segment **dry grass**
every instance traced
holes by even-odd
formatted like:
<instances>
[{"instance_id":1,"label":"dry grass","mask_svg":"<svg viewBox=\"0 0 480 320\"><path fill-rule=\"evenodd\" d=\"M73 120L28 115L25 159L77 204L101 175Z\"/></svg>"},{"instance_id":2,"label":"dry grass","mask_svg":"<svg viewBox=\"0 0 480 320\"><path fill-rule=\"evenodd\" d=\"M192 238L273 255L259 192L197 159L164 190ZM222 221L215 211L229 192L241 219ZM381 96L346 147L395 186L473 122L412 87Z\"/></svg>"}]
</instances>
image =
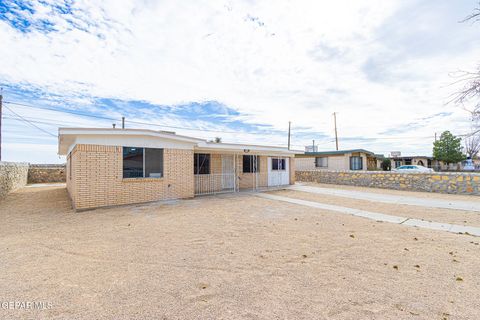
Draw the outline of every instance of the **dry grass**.
<instances>
[{"instance_id":1,"label":"dry grass","mask_svg":"<svg viewBox=\"0 0 480 320\"><path fill-rule=\"evenodd\" d=\"M70 210L65 188L28 188L12 194L0 202L0 233L1 301L26 300L53 302L53 309L41 311L0 310L0 318L118 319L358 319L477 319L479 314L480 282L478 270L480 263L480 247L472 243L478 239L468 236L423 230L330 213L315 209L263 199L247 194L199 198L192 200L115 208L76 213Z\"/></svg>"}]
</instances>

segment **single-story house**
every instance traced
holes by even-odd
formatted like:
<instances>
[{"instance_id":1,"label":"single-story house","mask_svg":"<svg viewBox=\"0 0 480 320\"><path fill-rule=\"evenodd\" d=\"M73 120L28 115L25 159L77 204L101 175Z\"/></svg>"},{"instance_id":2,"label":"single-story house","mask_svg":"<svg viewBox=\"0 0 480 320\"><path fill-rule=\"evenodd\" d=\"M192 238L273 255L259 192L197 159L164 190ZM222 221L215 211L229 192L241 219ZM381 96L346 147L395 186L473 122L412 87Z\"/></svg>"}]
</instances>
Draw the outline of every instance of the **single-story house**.
<instances>
[{"instance_id":1,"label":"single-story house","mask_svg":"<svg viewBox=\"0 0 480 320\"><path fill-rule=\"evenodd\" d=\"M434 162L433 157L425 156L402 156L400 157L392 157L391 160L391 167L392 169L405 165L417 165L426 167L431 168L434 164Z\"/></svg>"},{"instance_id":2,"label":"single-story house","mask_svg":"<svg viewBox=\"0 0 480 320\"><path fill-rule=\"evenodd\" d=\"M329 151L297 153L295 156L296 170L332 170L336 171L353 170L378 170L378 162L374 153L363 149L353 149L351 150Z\"/></svg>"},{"instance_id":3,"label":"single-story house","mask_svg":"<svg viewBox=\"0 0 480 320\"><path fill-rule=\"evenodd\" d=\"M243 189L254 190L265 187L294 184L295 170L294 152L286 148L254 145L207 142L206 140L179 135L171 132L147 130L143 129L59 128L58 154L67 156L67 187L73 206L77 210L171 199L188 198L198 195L225 192L235 192Z\"/></svg>"}]
</instances>

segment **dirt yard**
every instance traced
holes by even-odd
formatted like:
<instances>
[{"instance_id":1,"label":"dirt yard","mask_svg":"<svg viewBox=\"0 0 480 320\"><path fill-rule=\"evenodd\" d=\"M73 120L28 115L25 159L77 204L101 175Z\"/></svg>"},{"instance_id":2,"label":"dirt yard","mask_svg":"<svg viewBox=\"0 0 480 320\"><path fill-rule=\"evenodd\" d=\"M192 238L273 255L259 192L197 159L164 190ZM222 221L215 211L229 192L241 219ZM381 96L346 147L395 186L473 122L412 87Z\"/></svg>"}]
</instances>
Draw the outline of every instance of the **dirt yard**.
<instances>
[{"instance_id":1,"label":"dirt yard","mask_svg":"<svg viewBox=\"0 0 480 320\"><path fill-rule=\"evenodd\" d=\"M63 187L25 188L0 201L0 239L2 246L0 253L0 319L309 319L480 319L480 238L385 223L257 197L253 194L237 194L105 209L75 213L71 210L66 191ZM44 301L52 304L45 310L23 310L4 308L9 301ZM353 205L342 198L338 198L338 205ZM423 210L433 214L447 214L440 210Z\"/></svg>"}]
</instances>

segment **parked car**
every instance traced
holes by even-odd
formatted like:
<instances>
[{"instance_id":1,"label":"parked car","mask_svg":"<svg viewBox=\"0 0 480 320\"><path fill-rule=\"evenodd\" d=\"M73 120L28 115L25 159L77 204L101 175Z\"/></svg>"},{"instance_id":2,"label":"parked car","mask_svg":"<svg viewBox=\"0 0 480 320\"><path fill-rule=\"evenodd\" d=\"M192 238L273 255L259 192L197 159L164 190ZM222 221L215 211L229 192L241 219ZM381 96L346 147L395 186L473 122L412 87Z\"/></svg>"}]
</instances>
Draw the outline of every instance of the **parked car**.
<instances>
[{"instance_id":1,"label":"parked car","mask_svg":"<svg viewBox=\"0 0 480 320\"><path fill-rule=\"evenodd\" d=\"M431 173L435 171L433 169L422 166L416 165L403 165L392 170L393 172L408 173Z\"/></svg>"}]
</instances>

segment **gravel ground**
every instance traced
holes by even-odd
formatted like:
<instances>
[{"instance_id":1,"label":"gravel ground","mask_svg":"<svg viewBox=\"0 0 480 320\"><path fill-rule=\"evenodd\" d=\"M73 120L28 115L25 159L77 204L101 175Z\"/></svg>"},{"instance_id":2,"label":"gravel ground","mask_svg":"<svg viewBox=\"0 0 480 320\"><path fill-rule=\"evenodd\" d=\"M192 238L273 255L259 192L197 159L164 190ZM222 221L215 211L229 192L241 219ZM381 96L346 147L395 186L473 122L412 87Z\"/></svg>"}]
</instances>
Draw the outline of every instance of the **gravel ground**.
<instances>
[{"instance_id":1,"label":"gravel ground","mask_svg":"<svg viewBox=\"0 0 480 320\"><path fill-rule=\"evenodd\" d=\"M270 192L271 194L310 201L318 202L340 206L359 209L383 214L413 218L446 223L471 226L480 227L480 212L457 210L434 208L436 209L417 206L382 203L341 197L290 190L284 190L280 191Z\"/></svg>"},{"instance_id":2,"label":"gravel ground","mask_svg":"<svg viewBox=\"0 0 480 320\"><path fill-rule=\"evenodd\" d=\"M331 213L316 209L256 197L251 194L228 195L72 213L65 188L23 188L0 201L0 239L2 246L0 253L0 301L46 301L52 304L49 310L7 310L0 307L0 319L286 319L480 319L480 246L476 237L413 228Z\"/></svg>"}]
</instances>

